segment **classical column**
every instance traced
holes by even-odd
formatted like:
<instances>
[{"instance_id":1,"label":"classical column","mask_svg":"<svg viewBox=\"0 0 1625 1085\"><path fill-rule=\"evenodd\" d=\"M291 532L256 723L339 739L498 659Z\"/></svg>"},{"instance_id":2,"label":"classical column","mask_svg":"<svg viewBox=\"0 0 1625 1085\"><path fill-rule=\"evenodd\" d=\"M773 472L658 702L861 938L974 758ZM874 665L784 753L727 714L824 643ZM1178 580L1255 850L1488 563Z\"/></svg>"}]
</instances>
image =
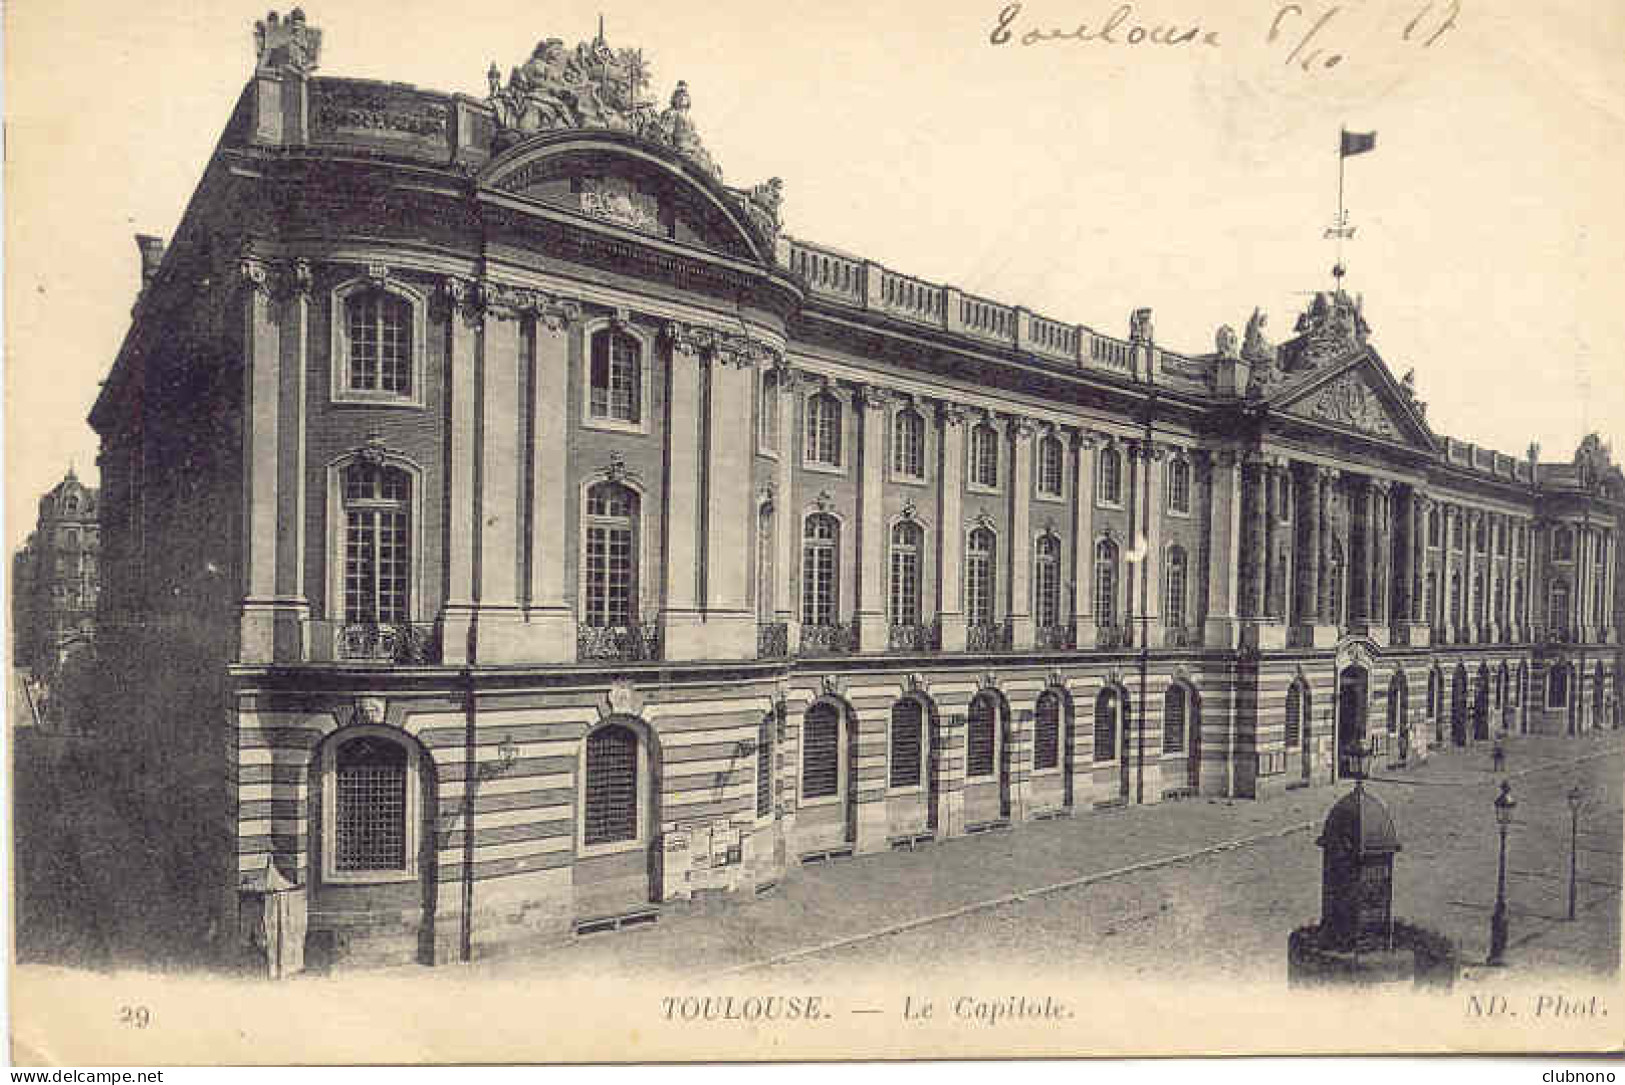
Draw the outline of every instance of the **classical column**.
<instances>
[{"instance_id":1,"label":"classical column","mask_svg":"<svg viewBox=\"0 0 1625 1085\"><path fill-rule=\"evenodd\" d=\"M1461 583L1466 638L1470 643L1478 640L1478 605L1473 588L1475 573L1478 568L1476 549L1476 529L1481 513L1475 509L1466 509L1462 518L1464 563Z\"/></svg>"},{"instance_id":2,"label":"classical column","mask_svg":"<svg viewBox=\"0 0 1625 1085\"><path fill-rule=\"evenodd\" d=\"M774 619L786 626L786 642L792 652L799 643L799 614L791 589L791 572L794 541L797 535L799 516L794 506L794 459L796 434L794 389L796 381L795 371L778 362L777 403L778 416L777 437L776 489L774 515Z\"/></svg>"},{"instance_id":3,"label":"classical column","mask_svg":"<svg viewBox=\"0 0 1625 1085\"><path fill-rule=\"evenodd\" d=\"M1096 642L1096 628L1093 604L1094 541L1092 528L1095 476L1095 440L1086 430L1074 433L1076 483L1073 494L1074 542L1073 608L1075 643L1078 648L1092 648Z\"/></svg>"},{"instance_id":4,"label":"classical column","mask_svg":"<svg viewBox=\"0 0 1625 1085\"><path fill-rule=\"evenodd\" d=\"M1294 621L1301 626L1312 626L1318 623L1321 543L1321 507L1319 497L1321 480L1319 468L1306 464L1298 473L1297 483L1300 496L1298 503L1299 564Z\"/></svg>"},{"instance_id":5,"label":"classical column","mask_svg":"<svg viewBox=\"0 0 1625 1085\"><path fill-rule=\"evenodd\" d=\"M447 665L465 665L474 661L473 624L476 598L474 560L479 509L476 489L477 371L484 316L470 283L452 278L444 282L448 306L447 333L449 463L447 473L447 516L450 523L463 529L447 531L447 584L441 618L443 662Z\"/></svg>"},{"instance_id":6,"label":"classical column","mask_svg":"<svg viewBox=\"0 0 1625 1085\"><path fill-rule=\"evenodd\" d=\"M1238 453L1229 449L1220 449L1209 454L1209 503L1211 511L1211 525L1209 538L1207 615L1203 641L1206 647L1235 648L1238 644L1237 605L1241 536L1242 467Z\"/></svg>"},{"instance_id":7,"label":"classical column","mask_svg":"<svg viewBox=\"0 0 1625 1085\"><path fill-rule=\"evenodd\" d=\"M1372 622L1385 626L1389 619L1392 569L1391 548L1391 483L1381 479L1373 481L1374 497L1374 561L1372 587Z\"/></svg>"},{"instance_id":8,"label":"classical column","mask_svg":"<svg viewBox=\"0 0 1625 1085\"><path fill-rule=\"evenodd\" d=\"M963 652L966 645L966 623L963 608L963 572L962 568L963 520L964 409L957 404L943 403L939 409L942 452L939 473L939 507L941 511L939 578L939 613L941 650L945 652Z\"/></svg>"},{"instance_id":9,"label":"classical column","mask_svg":"<svg viewBox=\"0 0 1625 1085\"><path fill-rule=\"evenodd\" d=\"M1371 617L1374 523L1373 507L1375 494L1369 477L1358 477L1352 481L1350 489L1350 508L1349 551L1346 557L1351 590L1349 612L1350 624L1358 622L1370 623Z\"/></svg>"},{"instance_id":10,"label":"classical column","mask_svg":"<svg viewBox=\"0 0 1625 1085\"><path fill-rule=\"evenodd\" d=\"M244 562L239 627L238 659L246 664L303 659L303 627L309 611L302 593L300 531L304 510L296 504L302 493L302 397L309 266L286 277L245 249L239 267L243 288L243 450L245 477L243 516ZM287 293L280 302L272 293Z\"/></svg>"},{"instance_id":11,"label":"classical column","mask_svg":"<svg viewBox=\"0 0 1625 1085\"><path fill-rule=\"evenodd\" d=\"M1340 475L1336 468L1319 468L1318 518L1320 529L1319 585L1317 592L1318 600L1318 624L1326 627L1335 623L1337 612L1337 601L1333 598L1332 569L1332 549L1334 541L1334 532L1330 512L1332 492Z\"/></svg>"},{"instance_id":12,"label":"classical column","mask_svg":"<svg viewBox=\"0 0 1625 1085\"><path fill-rule=\"evenodd\" d=\"M701 427L703 404L703 347L680 325L669 325L665 339L669 347L670 376L666 438L666 531L665 594L660 616L662 652L666 659L695 658L699 649L697 628L700 620L700 511ZM737 554L734 560L745 561L744 554Z\"/></svg>"},{"instance_id":13,"label":"classical column","mask_svg":"<svg viewBox=\"0 0 1625 1085\"><path fill-rule=\"evenodd\" d=\"M705 525L703 541L705 601L703 651L707 659L748 659L756 656L755 616L749 605L749 588L756 550L752 543L756 528L752 505L754 440L751 423L757 345L738 337L716 334L711 345L705 431Z\"/></svg>"},{"instance_id":14,"label":"classical column","mask_svg":"<svg viewBox=\"0 0 1625 1085\"><path fill-rule=\"evenodd\" d=\"M1247 463L1243 469L1244 515L1246 519L1242 589L1242 617L1256 620L1264 617L1267 556L1267 530L1268 504L1266 496L1267 476L1265 464L1255 459Z\"/></svg>"},{"instance_id":15,"label":"classical column","mask_svg":"<svg viewBox=\"0 0 1625 1085\"><path fill-rule=\"evenodd\" d=\"M1408 501L1410 524L1410 531L1407 539L1409 552L1407 589L1408 593L1404 617L1413 624L1431 623L1431 615L1424 613L1425 595L1427 532L1427 500L1421 493L1413 488Z\"/></svg>"},{"instance_id":16,"label":"classical column","mask_svg":"<svg viewBox=\"0 0 1625 1085\"><path fill-rule=\"evenodd\" d=\"M480 517L471 525L479 536L475 567L477 609L476 658L479 663L509 663L525 661L513 628L523 620L519 606L519 547L523 522L519 470L521 463L519 407L524 401L519 360L519 327L517 315L506 307L488 306L479 343L479 439L477 452Z\"/></svg>"},{"instance_id":17,"label":"classical column","mask_svg":"<svg viewBox=\"0 0 1625 1085\"><path fill-rule=\"evenodd\" d=\"M566 581L566 557L571 544L561 526L571 502L575 501L569 478L569 418L570 342L582 314L578 303L539 296L530 323L532 384L530 438L529 517L530 582L527 595L528 653L531 660L541 662L574 661L576 652L572 585ZM648 588L640 588L641 596L655 598L659 578L650 575Z\"/></svg>"},{"instance_id":18,"label":"classical column","mask_svg":"<svg viewBox=\"0 0 1625 1085\"><path fill-rule=\"evenodd\" d=\"M861 432L861 459L859 477L859 525L858 538L859 574L857 616L860 652L868 653L885 652L889 646L887 605L885 579L887 541L885 537L884 492L885 411L888 397L884 390L868 385L860 387L855 399L859 409Z\"/></svg>"},{"instance_id":19,"label":"classical column","mask_svg":"<svg viewBox=\"0 0 1625 1085\"><path fill-rule=\"evenodd\" d=\"M1394 571L1395 581L1392 597L1394 607L1390 624L1409 623L1413 611L1414 571L1414 536L1417 528L1414 512L1415 502L1410 491L1396 488L1391 496L1397 565Z\"/></svg>"},{"instance_id":20,"label":"classical column","mask_svg":"<svg viewBox=\"0 0 1625 1085\"><path fill-rule=\"evenodd\" d=\"M1265 471L1268 512L1266 521L1267 535L1266 616L1286 621L1289 595L1290 557L1291 550L1289 530L1285 526L1291 515L1288 488L1289 473L1285 462L1271 459Z\"/></svg>"},{"instance_id":21,"label":"classical column","mask_svg":"<svg viewBox=\"0 0 1625 1085\"><path fill-rule=\"evenodd\" d=\"M1036 428L1033 420L1017 416L1011 424L1014 440L1013 465L1009 482L1011 535L1009 584L1011 592L1009 611L1012 633L1012 647L1017 650L1031 648L1034 642L1031 590L1031 542L1030 533L1031 494L1033 487L1033 440Z\"/></svg>"},{"instance_id":22,"label":"classical column","mask_svg":"<svg viewBox=\"0 0 1625 1085\"><path fill-rule=\"evenodd\" d=\"M1163 511L1161 497L1163 490L1163 466L1167 452L1153 443L1142 443L1139 456L1143 464L1139 478L1144 490L1136 493L1139 511L1144 518L1142 529L1146 542L1146 554L1142 563L1145 591L1142 617L1157 619L1141 623L1145 629L1145 644L1155 647L1162 646L1164 625L1161 619L1164 601L1161 597L1163 556L1162 537Z\"/></svg>"}]
</instances>

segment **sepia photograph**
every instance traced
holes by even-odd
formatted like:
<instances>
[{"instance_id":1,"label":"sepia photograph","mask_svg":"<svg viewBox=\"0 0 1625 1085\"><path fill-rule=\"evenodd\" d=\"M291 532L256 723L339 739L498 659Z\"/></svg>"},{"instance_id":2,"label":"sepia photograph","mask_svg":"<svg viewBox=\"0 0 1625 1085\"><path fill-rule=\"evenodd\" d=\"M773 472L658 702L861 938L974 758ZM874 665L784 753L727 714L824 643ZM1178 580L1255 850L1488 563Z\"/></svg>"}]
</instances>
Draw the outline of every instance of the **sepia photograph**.
<instances>
[{"instance_id":1,"label":"sepia photograph","mask_svg":"<svg viewBox=\"0 0 1625 1085\"><path fill-rule=\"evenodd\" d=\"M948 0L934 5L350 0L270 12L253 5L20 0L5 7L5 329L10 1062L40 1066L556 1063L1271 1055L1618 1054L1625 1050L1621 925L1625 814L1625 384L1625 7L1559 0L1531 9L1500 0Z\"/></svg>"}]
</instances>

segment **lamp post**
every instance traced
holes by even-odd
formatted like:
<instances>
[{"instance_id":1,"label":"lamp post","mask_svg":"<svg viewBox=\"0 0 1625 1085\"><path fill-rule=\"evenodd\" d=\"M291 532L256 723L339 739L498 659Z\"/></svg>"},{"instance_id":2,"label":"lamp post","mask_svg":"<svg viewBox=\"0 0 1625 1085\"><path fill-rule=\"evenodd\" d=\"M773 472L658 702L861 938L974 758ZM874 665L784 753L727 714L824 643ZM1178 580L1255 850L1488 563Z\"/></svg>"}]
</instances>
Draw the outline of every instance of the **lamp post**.
<instances>
[{"instance_id":1,"label":"lamp post","mask_svg":"<svg viewBox=\"0 0 1625 1085\"><path fill-rule=\"evenodd\" d=\"M1571 856L1568 898L1568 907L1567 918L1572 922L1576 917L1577 873L1577 836L1578 814L1583 803L1584 793L1577 784L1566 795L1571 814Z\"/></svg>"},{"instance_id":2,"label":"lamp post","mask_svg":"<svg viewBox=\"0 0 1625 1085\"><path fill-rule=\"evenodd\" d=\"M1346 759L1346 766L1355 782L1355 790L1361 790L1374 759L1374 747L1362 737L1344 747L1343 751Z\"/></svg>"},{"instance_id":3,"label":"lamp post","mask_svg":"<svg viewBox=\"0 0 1625 1085\"><path fill-rule=\"evenodd\" d=\"M1507 832L1517 803L1510 795L1510 782L1503 780L1499 794L1494 803L1494 810L1500 838L1497 896L1491 920L1491 944L1487 964L1502 966L1508 934L1508 922L1505 889Z\"/></svg>"}]
</instances>

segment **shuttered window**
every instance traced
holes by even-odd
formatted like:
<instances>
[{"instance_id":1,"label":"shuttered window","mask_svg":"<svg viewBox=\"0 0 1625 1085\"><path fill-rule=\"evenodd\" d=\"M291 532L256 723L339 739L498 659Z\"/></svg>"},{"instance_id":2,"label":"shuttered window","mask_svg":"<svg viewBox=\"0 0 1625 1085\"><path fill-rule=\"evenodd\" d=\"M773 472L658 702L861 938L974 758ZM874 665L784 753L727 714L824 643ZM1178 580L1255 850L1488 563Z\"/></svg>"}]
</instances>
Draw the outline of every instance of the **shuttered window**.
<instances>
[{"instance_id":1,"label":"shuttered window","mask_svg":"<svg viewBox=\"0 0 1625 1085\"><path fill-rule=\"evenodd\" d=\"M1035 712L1034 753L1034 769L1040 770L1057 768L1059 763L1061 711L1060 697L1052 691L1045 691L1038 699Z\"/></svg>"},{"instance_id":2,"label":"shuttered window","mask_svg":"<svg viewBox=\"0 0 1625 1085\"><path fill-rule=\"evenodd\" d=\"M839 781L839 720L836 708L827 703L813 705L806 714L803 739L803 760L802 793L805 799L827 798L837 794Z\"/></svg>"},{"instance_id":3,"label":"shuttered window","mask_svg":"<svg viewBox=\"0 0 1625 1085\"><path fill-rule=\"evenodd\" d=\"M972 701L968 716L967 757L967 777L983 777L993 775L995 766L995 720L996 712L992 699L984 694Z\"/></svg>"},{"instance_id":4,"label":"shuttered window","mask_svg":"<svg viewBox=\"0 0 1625 1085\"><path fill-rule=\"evenodd\" d=\"M1183 751L1186 739L1186 693L1183 687L1176 685L1169 688L1165 696L1163 727L1163 749L1166 754Z\"/></svg>"},{"instance_id":5,"label":"shuttered window","mask_svg":"<svg viewBox=\"0 0 1625 1085\"><path fill-rule=\"evenodd\" d=\"M1302 687L1295 682L1289 689L1287 694L1285 718L1285 744L1288 749L1298 748L1302 740L1302 716L1304 709Z\"/></svg>"},{"instance_id":6,"label":"shuttered window","mask_svg":"<svg viewBox=\"0 0 1625 1085\"><path fill-rule=\"evenodd\" d=\"M920 702L911 698L905 698L894 705L891 716L889 785L895 788L919 786L921 782L923 710Z\"/></svg>"},{"instance_id":7,"label":"shuttered window","mask_svg":"<svg viewBox=\"0 0 1625 1085\"><path fill-rule=\"evenodd\" d=\"M1097 697L1094 724L1094 761L1115 761L1117 754L1117 725L1120 709L1120 696L1116 690L1106 689Z\"/></svg>"},{"instance_id":8,"label":"shuttered window","mask_svg":"<svg viewBox=\"0 0 1625 1085\"><path fill-rule=\"evenodd\" d=\"M757 817L767 817L773 812L773 783L775 718L771 713L763 716L759 724L757 746Z\"/></svg>"},{"instance_id":9,"label":"shuttered window","mask_svg":"<svg viewBox=\"0 0 1625 1085\"><path fill-rule=\"evenodd\" d=\"M637 783L638 739L630 729L619 725L610 725L597 730L587 740L583 844L588 846L634 840L638 837Z\"/></svg>"}]
</instances>

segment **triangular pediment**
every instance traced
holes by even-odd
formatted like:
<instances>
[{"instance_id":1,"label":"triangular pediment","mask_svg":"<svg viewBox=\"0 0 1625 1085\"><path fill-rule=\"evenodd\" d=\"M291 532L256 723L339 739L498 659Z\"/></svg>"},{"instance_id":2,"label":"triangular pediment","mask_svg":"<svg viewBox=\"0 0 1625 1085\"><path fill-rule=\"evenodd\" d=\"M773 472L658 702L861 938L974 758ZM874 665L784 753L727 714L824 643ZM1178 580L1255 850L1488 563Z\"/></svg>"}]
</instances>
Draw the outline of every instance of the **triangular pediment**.
<instances>
[{"instance_id":1,"label":"triangular pediment","mask_svg":"<svg viewBox=\"0 0 1625 1085\"><path fill-rule=\"evenodd\" d=\"M1366 346L1344 364L1328 366L1292 386L1284 388L1271 400L1272 411L1343 430L1351 430L1370 437L1433 452L1436 443L1402 386L1394 380L1374 350Z\"/></svg>"}]
</instances>

